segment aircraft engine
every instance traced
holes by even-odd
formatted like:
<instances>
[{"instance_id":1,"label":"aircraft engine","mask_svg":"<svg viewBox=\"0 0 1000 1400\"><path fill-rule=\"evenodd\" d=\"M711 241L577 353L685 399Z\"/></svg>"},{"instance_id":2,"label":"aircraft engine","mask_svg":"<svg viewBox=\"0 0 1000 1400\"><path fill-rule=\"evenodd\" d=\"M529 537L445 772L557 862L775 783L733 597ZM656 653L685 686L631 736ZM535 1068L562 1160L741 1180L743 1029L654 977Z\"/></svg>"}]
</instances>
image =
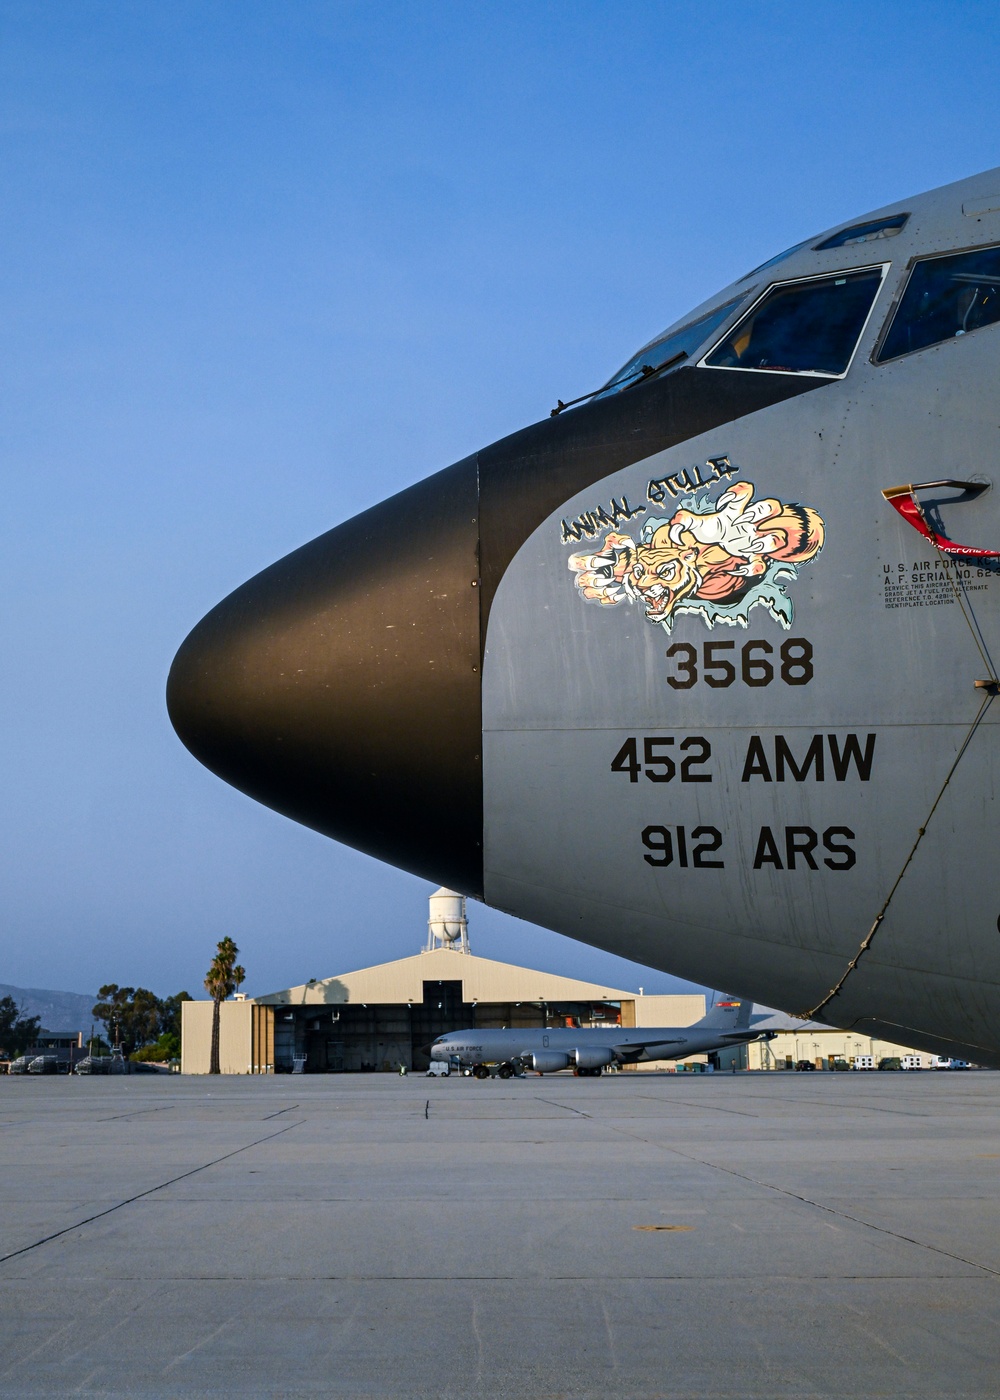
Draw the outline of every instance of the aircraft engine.
<instances>
[{"instance_id":1,"label":"aircraft engine","mask_svg":"<svg viewBox=\"0 0 1000 1400\"><path fill-rule=\"evenodd\" d=\"M614 1060L614 1054L610 1049L600 1048L587 1048L583 1049L577 1048L574 1053L574 1061L577 1068L589 1070L602 1068L611 1064Z\"/></svg>"},{"instance_id":2,"label":"aircraft engine","mask_svg":"<svg viewBox=\"0 0 1000 1400\"><path fill-rule=\"evenodd\" d=\"M540 1073L553 1073L568 1068L571 1059L568 1054L554 1051L531 1052L521 1057L526 1067Z\"/></svg>"}]
</instances>

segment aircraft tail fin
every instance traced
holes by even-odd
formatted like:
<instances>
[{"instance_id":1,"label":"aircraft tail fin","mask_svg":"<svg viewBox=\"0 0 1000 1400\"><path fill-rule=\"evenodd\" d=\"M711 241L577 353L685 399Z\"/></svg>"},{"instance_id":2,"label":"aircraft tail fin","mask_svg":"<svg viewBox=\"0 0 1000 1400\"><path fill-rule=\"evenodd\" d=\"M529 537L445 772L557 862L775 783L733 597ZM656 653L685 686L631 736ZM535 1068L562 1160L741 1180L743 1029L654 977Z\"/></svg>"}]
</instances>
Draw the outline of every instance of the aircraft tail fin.
<instances>
[{"instance_id":1,"label":"aircraft tail fin","mask_svg":"<svg viewBox=\"0 0 1000 1400\"><path fill-rule=\"evenodd\" d=\"M753 1007L753 1000L721 995L699 1024L700 1028L731 1030L744 1030L748 1028Z\"/></svg>"}]
</instances>

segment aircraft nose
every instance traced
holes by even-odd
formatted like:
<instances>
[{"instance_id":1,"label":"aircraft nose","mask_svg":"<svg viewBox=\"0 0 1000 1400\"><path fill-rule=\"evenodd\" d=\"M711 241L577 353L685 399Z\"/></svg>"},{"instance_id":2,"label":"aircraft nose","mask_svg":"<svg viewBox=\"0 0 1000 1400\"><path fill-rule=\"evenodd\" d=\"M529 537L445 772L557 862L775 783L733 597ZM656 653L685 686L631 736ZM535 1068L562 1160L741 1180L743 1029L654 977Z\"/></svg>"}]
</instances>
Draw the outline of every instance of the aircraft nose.
<instances>
[{"instance_id":1,"label":"aircraft nose","mask_svg":"<svg viewBox=\"0 0 1000 1400\"><path fill-rule=\"evenodd\" d=\"M300 548L236 590L197 625L179 649L168 679L167 702L171 720L184 745L210 770L258 801L320 832L397 866L467 894L482 894L482 819L478 479L475 456L434 475Z\"/></svg>"}]
</instances>

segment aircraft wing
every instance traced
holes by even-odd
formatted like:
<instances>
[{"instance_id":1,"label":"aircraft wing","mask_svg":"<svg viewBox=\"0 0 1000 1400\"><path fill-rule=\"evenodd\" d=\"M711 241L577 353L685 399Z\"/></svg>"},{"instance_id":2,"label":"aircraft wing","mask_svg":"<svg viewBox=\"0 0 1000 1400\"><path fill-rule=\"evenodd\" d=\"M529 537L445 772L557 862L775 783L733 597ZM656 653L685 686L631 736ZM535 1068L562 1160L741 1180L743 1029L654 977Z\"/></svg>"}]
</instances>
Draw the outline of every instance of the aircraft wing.
<instances>
[{"instance_id":1,"label":"aircraft wing","mask_svg":"<svg viewBox=\"0 0 1000 1400\"><path fill-rule=\"evenodd\" d=\"M615 1056L624 1061L636 1059L645 1051L655 1048L674 1046L681 1050L688 1045L691 1038L687 1036L667 1037L660 1035L653 1035L641 1039L617 1044L612 1047ZM745 1028L741 1030L713 1032L712 1039L720 1043L731 1041L741 1043L758 1037L759 1033ZM691 1053L699 1053L693 1049Z\"/></svg>"},{"instance_id":2,"label":"aircraft wing","mask_svg":"<svg viewBox=\"0 0 1000 1400\"><path fill-rule=\"evenodd\" d=\"M687 1037L666 1038L658 1036L641 1040L618 1044L611 1047L615 1055L622 1060L636 1059L645 1050L654 1047L675 1045L681 1047L687 1043Z\"/></svg>"}]
</instances>

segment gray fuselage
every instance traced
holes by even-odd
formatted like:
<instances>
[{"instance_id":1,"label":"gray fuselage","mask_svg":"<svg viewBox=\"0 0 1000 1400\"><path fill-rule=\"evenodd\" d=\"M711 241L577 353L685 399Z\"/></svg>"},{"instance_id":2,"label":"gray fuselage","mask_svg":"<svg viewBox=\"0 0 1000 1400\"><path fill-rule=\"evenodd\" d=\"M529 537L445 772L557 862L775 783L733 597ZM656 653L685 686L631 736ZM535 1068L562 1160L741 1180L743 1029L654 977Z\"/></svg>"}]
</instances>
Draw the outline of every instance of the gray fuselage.
<instances>
[{"instance_id":1,"label":"gray fuselage","mask_svg":"<svg viewBox=\"0 0 1000 1400\"><path fill-rule=\"evenodd\" d=\"M463 1066L505 1063L547 1053L566 1054L571 1068L576 1062L576 1052L604 1051L610 1056L609 1063L630 1063L679 1059L690 1055L710 1052L757 1039L760 1033L752 1030L732 1031L692 1028L595 1028L582 1030L561 1027L550 1029L496 1029L455 1031L439 1037L430 1048L430 1059L442 1062L456 1060Z\"/></svg>"},{"instance_id":2,"label":"gray fuselage","mask_svg":"<svg viewBox=\"0 0 1000 1400\"><path fill-rule=\"evenodd\" d=\"M204 619L177 654L167 691L172 719L185 742L210 768L264 803L338 840L537 924L703 985L725 985L762 1004L915 1047L1000 1066L1000 953L995 792L1000 775L1000 531L1000 169L889 205L810 239L722 289L644 349L602 394L512 434L316 539L245 584Z\"/></svg>"}]
</instances>

